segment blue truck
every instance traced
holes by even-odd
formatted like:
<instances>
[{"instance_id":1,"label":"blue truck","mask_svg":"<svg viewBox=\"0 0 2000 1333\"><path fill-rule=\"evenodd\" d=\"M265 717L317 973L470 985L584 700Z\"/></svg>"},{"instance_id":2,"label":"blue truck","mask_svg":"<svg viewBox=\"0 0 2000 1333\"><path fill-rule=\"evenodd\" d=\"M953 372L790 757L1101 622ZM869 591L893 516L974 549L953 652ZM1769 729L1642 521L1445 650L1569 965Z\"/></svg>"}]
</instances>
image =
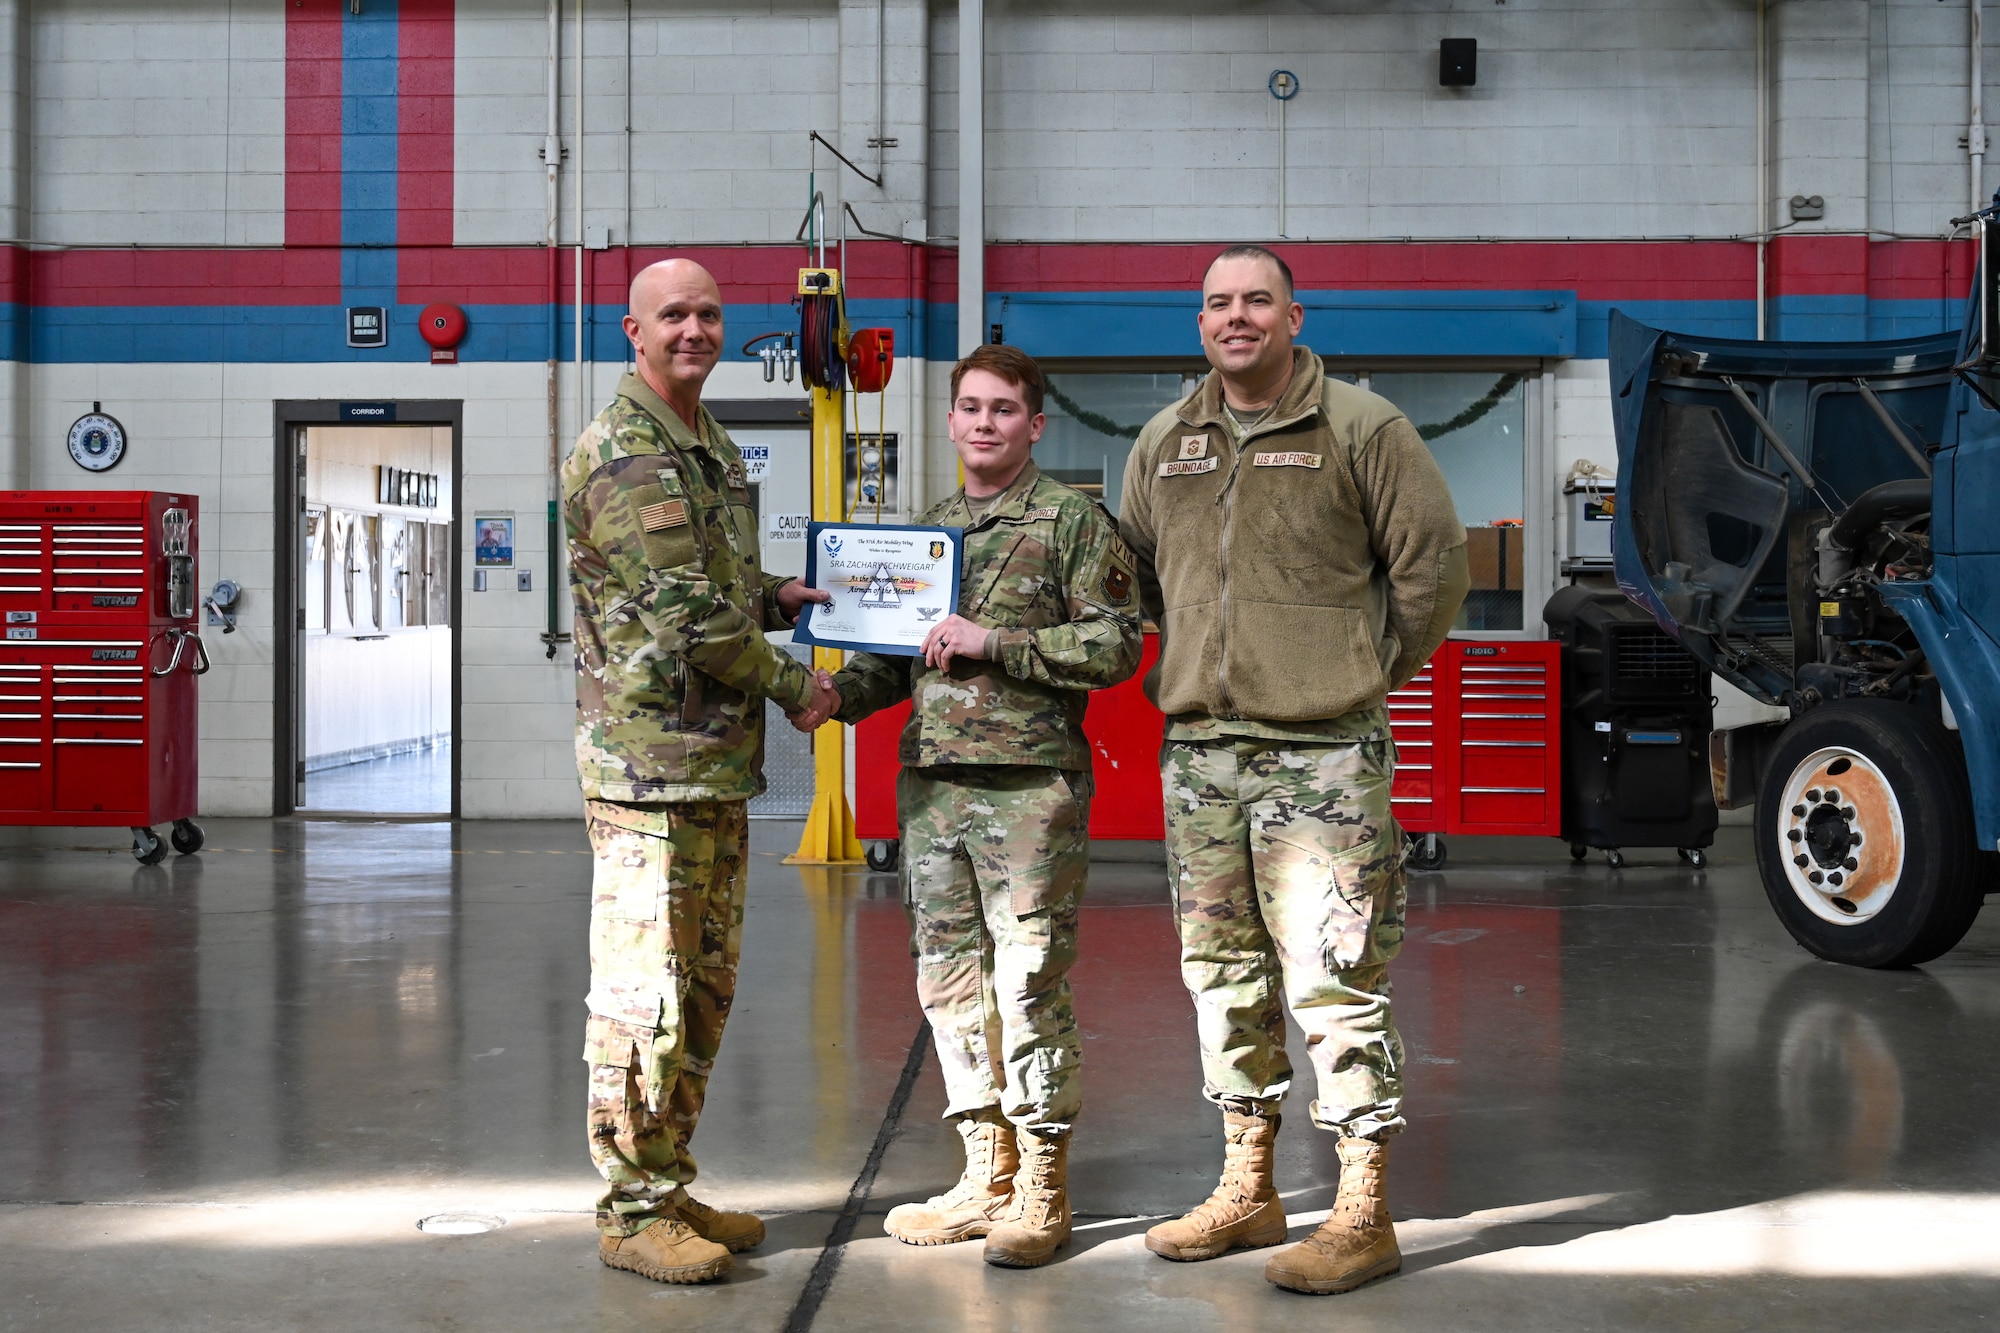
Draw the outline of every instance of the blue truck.
<instances>
[{"instance_id":1,"label":"blue truck","mask_svg":"<svg viewBox=\"0 0 2000 1333\"><path fill-rule=\"evenodd\" d=\"M1714 673L1761 701L1787 709L1788 719L1713 732L1708 746L1717 805L1752 808L1757 866L1770 903L1797 942L1823 958L1865 967L1910 967L1956 946L2000 880L2000 223L1981 218L1981 268L1962 331L1888 341L1843 343L1727 340L1660 331L1614 312L1610 334L1610 385L1619 459L1613 551L1619 587Z\"/></svg>"}]
</instances>

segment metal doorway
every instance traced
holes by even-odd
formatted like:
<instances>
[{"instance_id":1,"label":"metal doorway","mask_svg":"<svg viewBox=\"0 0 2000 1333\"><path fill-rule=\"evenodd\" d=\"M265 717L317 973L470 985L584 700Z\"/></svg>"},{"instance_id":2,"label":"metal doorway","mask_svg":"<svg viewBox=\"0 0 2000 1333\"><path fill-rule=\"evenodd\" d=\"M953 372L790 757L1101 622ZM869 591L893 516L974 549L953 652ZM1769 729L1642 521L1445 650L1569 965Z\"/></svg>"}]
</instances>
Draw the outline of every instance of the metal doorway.
<instances>
[{"instance_id":1,"label":"metal doorway","mask_svg":"<svg viewBox=\"0 0 2000 1333\"><path fill-rule=\"evenodd\" d=\"M391 402L281 401L275 404L276 486L274 564L278 632L274 645L274 813L443 819L459 814L461 685L462 403L432 400Z\"/></svg>"}]
</instances>

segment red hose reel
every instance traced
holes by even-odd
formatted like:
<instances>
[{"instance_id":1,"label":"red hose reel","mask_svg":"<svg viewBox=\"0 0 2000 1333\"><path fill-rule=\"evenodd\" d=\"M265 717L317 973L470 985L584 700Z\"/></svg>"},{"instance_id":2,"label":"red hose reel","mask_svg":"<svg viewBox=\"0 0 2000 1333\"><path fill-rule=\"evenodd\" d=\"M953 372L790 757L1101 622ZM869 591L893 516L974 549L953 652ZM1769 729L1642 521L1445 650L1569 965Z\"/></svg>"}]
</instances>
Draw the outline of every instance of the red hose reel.
<instances>
[{"instance_id":1,"label":"red hose reel","mask_svg":"<svg viewBox=\"0 0 2000 1333\"><path fill-rule=\"evenodd\" d=\"M880 393L884 391L892 373L895 350L893 328L865 328L850 331L847 360L852 389L862 393Z\"/></svg>"}]
</instances>

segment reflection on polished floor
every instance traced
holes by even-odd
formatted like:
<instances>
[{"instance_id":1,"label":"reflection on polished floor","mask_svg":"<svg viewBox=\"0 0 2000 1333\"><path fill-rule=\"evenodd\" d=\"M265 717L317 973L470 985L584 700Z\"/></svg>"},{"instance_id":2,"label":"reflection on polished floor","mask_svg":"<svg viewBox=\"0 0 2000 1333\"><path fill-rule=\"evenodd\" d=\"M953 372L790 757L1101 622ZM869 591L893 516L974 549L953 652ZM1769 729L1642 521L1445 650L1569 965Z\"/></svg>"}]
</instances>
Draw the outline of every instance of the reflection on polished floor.
<instances>
[{"instance_id":1,"label":"reflection on polished floor","mask_svg":"<svg viewBox=\"0 0 2000 1333\"><path fill-rule=\"evenodd\" d=\"M306 797L301 809L317 812L357 812L375 814L445 814L451 810L451 746L447 744L320 770L309 771L306 778Z\"/></svg>"},{"instance_id":2,"label":"reflection on polished floor","mask_svg":"<svg viewBox=\"0 0 2000 1333\"><path fill-rule=\"evenodd\" d=\"M1455 839L1448 871L1412 879L1409 940L1394 976L1409 1056L1410 1127L1393 1156L1390 1195L1407 1257L1404 1274L1343 1297L1293 1297L1263 1283L1260 1252L1177 1266L1142 1250L1145 1226L1202 1198L1220 1161L1219 1117L1203 1102L1156 849L1113 845L1095 866L1076 979L1088 1085L1071 1178L1081 1229L1058 1263L1035 1272L987 1269L975 1245L913 1250L883 1236L887 1208L944 1187L955 1166L934 1058L903 1080L920 1029L894 877L784 867L797 825L758 823L740 996L699 1138L705 1197L766 1214L772 1236L718 1287L668 1288L601 1268L593 1254L581 1052L589 862L579 824L369 824L213 820L201 855L140 868L109 833L0 833L0 1330L58 1329L1224 1329L1962 1328L1991 1323L2000 1292L2000 913L1989 913L1960 948L1924 970L1874 974L1812 962L1784 936L1759 893L1747 846L1728 830L1706 874L1642 853L1622 872L1571 864L1559 844ZM1280 1182L1298 1236L1324 1214L1335 1164L1329 1137L1307 1129L1299 1095L1281 1137ZM499 1225L481 1235L426 1235L415 1224L441 1212L486 1215ZM860 1213L845 1246L826 1247L850 1202Z\"/></svg>"}]
</instances>

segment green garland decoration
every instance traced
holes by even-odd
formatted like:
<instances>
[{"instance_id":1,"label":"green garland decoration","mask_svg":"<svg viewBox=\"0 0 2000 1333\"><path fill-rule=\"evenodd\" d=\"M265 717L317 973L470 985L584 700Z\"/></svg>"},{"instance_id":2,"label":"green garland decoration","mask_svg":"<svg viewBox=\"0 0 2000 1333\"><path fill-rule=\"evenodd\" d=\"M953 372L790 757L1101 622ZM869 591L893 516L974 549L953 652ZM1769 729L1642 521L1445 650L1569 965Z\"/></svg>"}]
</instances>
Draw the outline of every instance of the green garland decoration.
<instances>
[{"instance_id":1,"label":"green garland decoration","mask_svg":"<svg viewBox=\"0 0 2000 1333\"><path fill-rule=\"evenodd\" d=\"M1474 424L1492 411L1525 377L1518 373L1501 374L1487 393L1458 414L1444 422L1420 425L1416 429L1421 438L1429 442ZM1046 385L1047 395L1072 418L1092 431L1115 438L1137 440L1143 426L1125 426L1104 415L1085 408L1065 393L1051 380Z\"/></svg>"},{"instance_id":2,"label":"green garland decoration","mask_svg":"<svg viewBox=\"0 0 2000 1333\"><path fill-rule=\"evenodd\" d=\"M1046 383L1047 395L1069 415L1081 424L1098 433L1127 440L1136 440L1143 426L1123 426L1108 417L1085 408L1058 388L1052 380Z\"/></svg>"},{"instance_id":3,"label":"green garland decoration","mask_svg":"<svg viewBox=\"0 0 2000 1333\"><path fill-rule=\"evenodd\" d=\"M1423 440L1430 442L1477 422L1501 402L1524 377L1517 373L1508 373L1500 376L1486 394L1455 416L1444 422L1417 426L1417 431Z\"/></svg>"}]
</instances>

